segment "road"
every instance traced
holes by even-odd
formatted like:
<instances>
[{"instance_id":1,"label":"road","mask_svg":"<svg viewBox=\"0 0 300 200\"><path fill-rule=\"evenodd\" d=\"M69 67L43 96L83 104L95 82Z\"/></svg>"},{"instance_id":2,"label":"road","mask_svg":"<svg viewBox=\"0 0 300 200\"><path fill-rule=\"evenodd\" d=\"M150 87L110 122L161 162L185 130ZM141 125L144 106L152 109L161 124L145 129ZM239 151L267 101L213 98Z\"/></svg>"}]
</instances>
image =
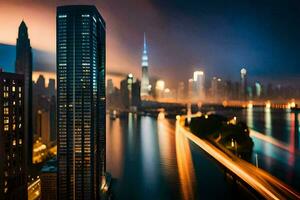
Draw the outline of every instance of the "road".
<instances>
[{"instance_id":1,"label":"road","mask_svg":"<svg viewBox=\"0 0 300 200\"><path fill-rule=\"evenodd\" d=\"M216 160L240 178L264 197L267 199L274 199L278 200L285 199L300 199L300 195L296 192L290 187L278 179L266 172L243 160L235 156L230 156L222 151L211 143L209 141L201 139L186 129L183 125L184 121L184 117L177 117L176 126L176 131L182 134L197 145Z\"/></svg>"}]
</instances>

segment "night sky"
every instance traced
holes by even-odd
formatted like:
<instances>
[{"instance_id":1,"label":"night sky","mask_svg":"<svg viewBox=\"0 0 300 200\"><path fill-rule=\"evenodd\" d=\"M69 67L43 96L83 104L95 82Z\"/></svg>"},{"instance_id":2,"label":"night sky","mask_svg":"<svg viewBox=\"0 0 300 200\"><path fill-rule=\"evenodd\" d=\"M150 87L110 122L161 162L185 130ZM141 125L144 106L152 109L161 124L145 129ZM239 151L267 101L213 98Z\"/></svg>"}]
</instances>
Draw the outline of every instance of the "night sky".
<instances>
[{"instance_id":1,"label":"night sky","mask_svg":"<svg viewBox=\"0 0 300 200\"><path fill-rule=\"evenodd\" d=\"M107 22L107 68L108 72L126 73L133 72L136 76L140 76L140 60L142 48L143 33L146 32L149 45L150 73L155 76L168 80L168 84L173 84L180 80L185 80L192 76L194 70L201 69L205 71L208 78L212 76L220 76L226 79L239 80L239 71L243 66L248 69L250 81L258 80L263 81L276 80L284 83L300 79L300 0L251 0L247 1L241 0L237 1L233 0L211 0L207 1L195 0L117 0L83 1L14 1L7 2L0 0L0 43L14 45L17 35L18 26L23 18L27 24L33 48L42 53L36 53L34 59L38 59L35 69L51 71L55 70L55 32L55 15L57 5L72 4L95 4ZM6 46L1 45L0 50L0 66L9 69L13 68L6 63L13 63L11 51L5 51Z\"/></svg>"}]
</instances>

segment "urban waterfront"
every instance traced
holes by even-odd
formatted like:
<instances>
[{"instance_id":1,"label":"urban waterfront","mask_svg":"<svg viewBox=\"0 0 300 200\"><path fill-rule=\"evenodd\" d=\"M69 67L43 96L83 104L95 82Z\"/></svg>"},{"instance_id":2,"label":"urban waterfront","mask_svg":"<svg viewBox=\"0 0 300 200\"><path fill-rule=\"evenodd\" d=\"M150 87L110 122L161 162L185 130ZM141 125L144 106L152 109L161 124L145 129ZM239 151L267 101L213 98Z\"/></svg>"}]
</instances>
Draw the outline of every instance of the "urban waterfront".
<instances>
[{"instance_id":1,"label":"urban waterfront","mask_svg":"<svg viewBox=\"0 0 300 200\"><path fill-rule=\"evenodd\" d=\"M158 117L142 116L129 113L128 116L118 118L114 120L107 118L107 168L115 179L114 184L114 196L118 199L196 199L200 198L211 199L216 199L220 198L225 199L236 198L230 182L225 178L224 169L220 166L197 146L182 135L176 132L175 123L175 119L167 119L159 115ZM252 108L251 110L247 109L225 109L215 111L229 116L234 116L248 123L249 126L262 134L269 134L277 140L289 144L290 136L295 136L292 132L295 130L293 117L295 114L285 110L273 110L269 113L263 108ZM258 166L292 186L296 190L300 187L297 181L299 174L299 155L295 149L295 153L284 150L275 144L271 144L264 140L252 137L254 141L253 164L256 165L256 153L258 160ZM270 114L271 118L263 117Z\"/></svg>"}]
</instances>

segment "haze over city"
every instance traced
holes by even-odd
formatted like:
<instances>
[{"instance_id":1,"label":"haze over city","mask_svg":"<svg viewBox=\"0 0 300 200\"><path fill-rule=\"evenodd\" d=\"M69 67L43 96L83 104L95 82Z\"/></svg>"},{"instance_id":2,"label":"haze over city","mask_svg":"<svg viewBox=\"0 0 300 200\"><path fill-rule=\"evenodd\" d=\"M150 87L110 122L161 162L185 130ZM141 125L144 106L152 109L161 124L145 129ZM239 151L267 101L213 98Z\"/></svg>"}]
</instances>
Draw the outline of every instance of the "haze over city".
<instances>
[{"instance_id":1,"label":"haze over city","mask_svg":"<svg viewBox=\"0 0 300 200\"><path fill-rule=\"evenodd\" d=\"M132 72L139 77L140 54L142 47L143 33L146 32L148 41L151 71L152 75L166 80L169 84L174 85L173 76L178 80L187 80L192 72L200 68L206 72L207 76L220 76L226 79L239 80L239 71L242 67L246 67L249 73L249 79L253 81L257 80L266 82L271 80L280 83L286 83L299 78L299 53L297 49L300 45L299 34L300 36L299 21L300 15L298 2L294 0L284 1L233 1L229 4L222 0L204 1L190 0L186 1L178 0L159 1L153 0L142 0L137 2L133 0L121 1L112 0L108 1L88 1L88 3L97 5L107 20L107 43L108 47L107 56L108 72L128 73ZM29 32L33 48L42 51L55 59L55 10L56 6L70 3L79 4L86 1L30 1L25 3L21 1L0 1L0 28L5 31L0 31L0 43L14 45L17 34L16 28L20 20L24 19L31 28ZM34 59L37 64L33 67L38 71L55 71L55 60L45 56L39 57L41 53L35 52ZM7 47L1 46L0 65L11 71L13 66L12 51L6 51ZM8 62L2 57L11 58ZM5 23L9 19L10 23Z\"/></svg>"}]
</instances>

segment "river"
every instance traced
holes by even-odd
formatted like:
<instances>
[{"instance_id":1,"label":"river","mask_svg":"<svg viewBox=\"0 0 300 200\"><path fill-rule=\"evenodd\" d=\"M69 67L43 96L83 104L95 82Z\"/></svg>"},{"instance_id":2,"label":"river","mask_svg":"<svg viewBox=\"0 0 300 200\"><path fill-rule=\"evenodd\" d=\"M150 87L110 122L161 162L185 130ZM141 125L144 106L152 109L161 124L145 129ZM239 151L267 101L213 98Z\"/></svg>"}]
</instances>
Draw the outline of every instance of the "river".
<instances>
[{"instance_id":1,"label":"river","mask_svg":"<svg viewBox=\"0 0 300 200\"><path fill-rule=\"evenodd\" d=\"M114 199L228 199L237 198L232 186L224 176L223 169L213 160L209 157L197 146L175 131L175 119L167 119L160 115L156 118L148 116L142 116L129 113L127 116L113 120L107 117L107 169L112 175L114 179L113 184L113 189ZM295 188L299 188L299 183L297 183L297 177L299 181L299 158L296 147L289 147L291 151L280 148L276 143L271 144L266 140L253 137L254 143L253 163L256 164L256 155L257 153L258 166L268 171ZM258 110L254 109L232 110L228 109L216 111L229 116L234 116L244 121L259 134L265 134L281 142L288 145L292 142L291 135L294 131L293 139L296 133L294 123L299 124L297 120L293 119L294 113L282 111L271 111L266 114L265 110Z\"/></svg>"}]
</instances>

